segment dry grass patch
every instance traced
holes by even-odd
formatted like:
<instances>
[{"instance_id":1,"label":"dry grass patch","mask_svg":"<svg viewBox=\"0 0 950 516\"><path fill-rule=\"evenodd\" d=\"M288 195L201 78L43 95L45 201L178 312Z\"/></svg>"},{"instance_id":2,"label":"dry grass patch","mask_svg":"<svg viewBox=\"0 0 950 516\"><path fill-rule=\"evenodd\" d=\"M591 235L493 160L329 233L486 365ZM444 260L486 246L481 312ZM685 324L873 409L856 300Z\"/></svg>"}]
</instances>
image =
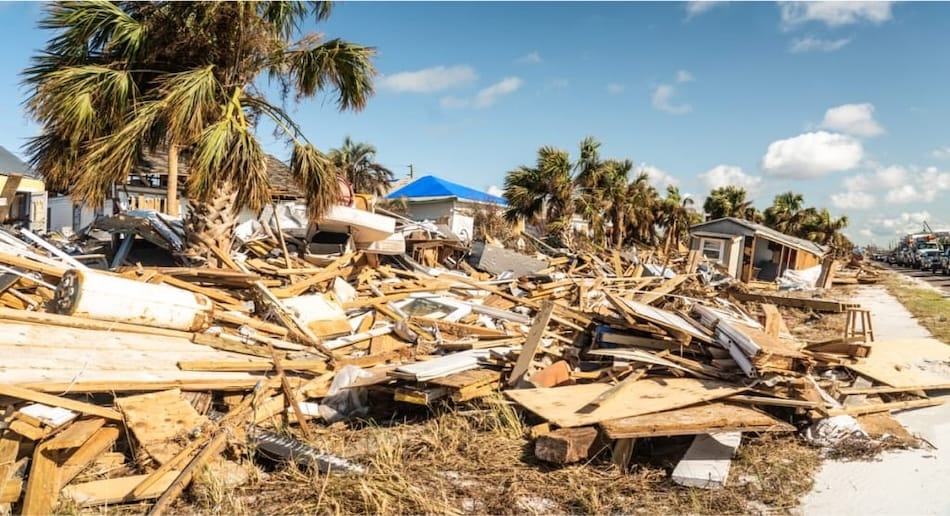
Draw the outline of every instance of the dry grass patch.
<instances>
[{"instance_id":1,"label":"dry grass patch","mask_svg":"<svg viewBox=\"0 0 950 516\"><path fill-rule=\"evenodd\" d=\"M894 273L887 275L883 283L887 290L899 300L914 316L925 327L940 341L950 344L950 299L945 298L943 294L937 290L921 286Z\"/></svg>"},{"instance_id":2,"label":"dry grass patch","mask_svg":"<svg viewBox=\"0 0 950 516\"><path fill-rule=\"evenodd\" d=\"M325 475L284 466L230 495L219 497L219 504L207 504L207 499L189 498L179 507L183 512L245 514L256 513L279 514L405 514L438 513L461 514L643 513L650 514L744 514L765 509L785 512L796 506L798 498L811 487L813 473L819 462L818 451L793 436L748 436L739 449L730 478L730 487L716 491L682 488L669 481L669 473L690 442L689 438L640 440L632 472L624 474L611 465L607 447L587 463L560 467L539 462L533 455L533 443L524 437L525 427L522 417L499 397L466 409L440 408L424 419L375 423L365 422L342 428L325 429L315 444L326 450L368 466L368 472L361 475Z\"/></svg>"}]
</instances>

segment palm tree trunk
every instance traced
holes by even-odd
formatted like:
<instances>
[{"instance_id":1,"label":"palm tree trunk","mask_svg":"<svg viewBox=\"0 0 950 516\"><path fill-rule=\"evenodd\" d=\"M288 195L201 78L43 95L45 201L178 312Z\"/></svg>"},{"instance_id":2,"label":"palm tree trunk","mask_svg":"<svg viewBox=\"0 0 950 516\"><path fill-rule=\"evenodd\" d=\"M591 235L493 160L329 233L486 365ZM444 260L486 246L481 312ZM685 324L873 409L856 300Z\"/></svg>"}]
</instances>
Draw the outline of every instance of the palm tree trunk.
<instances>
[{"instance_id":1,"label":"palm tree trunk","mask_svg":"<svg viewBox=\"0 0 950 516\"><path fill-rule=\"evenodd\" d=\"M168 161L167 166L168 170L167 179L167 188L166 211L168 214L176 217L180 216L178 197L178 146L171 142L168 147L167 158Z\"/></svg>"},{"instance_id":2,"label":"palm tree trunk","mask_svg":"<svg viewBox=\"0 0 950 516\"><path fill-rule=\"evenodd\" d=\"M230 254L234 239L234 234L238 221L238 212L235 206L237 195L237 189L232 183L223 183L211 198L204 202L194 201L189 204L189 213L185 222L186 244L185 255L188 260L213 268L234 267Z\"/></svg>"},{"instance_id":3,"label":"palm tree trunk","mask_svg":"<svg viewBox=\"0 0 950 516\"><path fill-rule=\"evenodd\" d=\"M624 238L624 212L621 210L617 210L614 215L613 226L613 233L614 247L619 250L622 246Z\"/></svg>"}]
</instances>

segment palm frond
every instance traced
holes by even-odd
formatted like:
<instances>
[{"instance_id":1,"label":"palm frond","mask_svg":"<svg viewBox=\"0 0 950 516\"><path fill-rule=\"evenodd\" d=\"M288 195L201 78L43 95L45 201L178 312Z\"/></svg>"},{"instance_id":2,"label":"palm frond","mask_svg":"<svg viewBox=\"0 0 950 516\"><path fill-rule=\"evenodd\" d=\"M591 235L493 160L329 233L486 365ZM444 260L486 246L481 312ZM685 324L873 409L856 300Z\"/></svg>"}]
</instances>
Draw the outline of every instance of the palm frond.
<instances>
[{"instance_id":1,"label":"palm frond","mask_svg":"<svg viewBox=\"0 0 950 516\"><path fill-rule=\"evenodd\" d=\"M200 202L210 199L221 185L228 184L235 186L238 194L236 202L238 206L259 209L270 200L270 187L266 164L266 156L251 129L242 122L240 113L231 112L226 116L207 127L192 148L188 189L190 198Z\"/></svg>"},{"instance_id":2,"label":"palm frond","mask_svg":"<svg viewBox=\"0 0 950 516\"><path fill-rule=\"evenodd\" d=\"M156 80L158 96L162 98L164 109L163 118L171 140L179 142L190 142L195 140L210 126L221 118L222 110L221 106L225 101L225 91L215 75L213 65L177 73L165 74Z\"/></svg>"},{"instance_id":3,"label":"palm frond","mask_svg":"<svg viewBox=\"0 0 950 516\"><path fill-rule=\"evenodd\" d=\"M351 43L340 39L333 39L323 43L285 52L280 57L280 64L286 68L298 97L310 97L329 87L337 91L337 105L340 110L362 110L373 91L372 81L376 71L371 59L377 53L374 48Z\"/></svg>"},{"instance_id":4,"label":"palm frond","mask_svg":"<svg viewBox=\"0 0 950 516\"><path fill-rule=\"evenodd\" d=\"M298 184L303 190L307 198L308 214L311 220L316 220L322 217L337 201L339 197L339 186L333 166L327 157L313 146L309 145L295 145L292 155L290 164L291 172Z\"/></svg>"},{"instance_id":5,"label":"palm frond","mask_svg":"<svg viewBox=\"0 0 950 516\"><path fill-rule=\"evenodd\" d=\"M103 0L53 2L47 9L46 15L39 23L40 28L61 31L58 35L51 39L47 47L48 51L55 54L77 58L90 54L102 53L107 50L126 59L134 59L143 45L145 37L145 29L143 24L133 18L116 3Z\"/></svg>"}]
</instances>

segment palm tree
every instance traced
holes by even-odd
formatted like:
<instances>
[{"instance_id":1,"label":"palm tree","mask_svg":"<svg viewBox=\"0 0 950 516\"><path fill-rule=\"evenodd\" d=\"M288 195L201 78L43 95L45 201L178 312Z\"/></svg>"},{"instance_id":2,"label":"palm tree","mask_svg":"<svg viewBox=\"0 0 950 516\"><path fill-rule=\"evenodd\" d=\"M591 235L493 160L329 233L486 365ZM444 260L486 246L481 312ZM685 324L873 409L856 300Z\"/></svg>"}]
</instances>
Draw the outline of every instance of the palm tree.
<instances>
[{"instance_id":1,"label":"palm tree","mask_svg":"<svg viewBox=\"0 0 950 516\"><path fill-rule=\"evenodd\" d=\"M356 193L366 193L381 196L385 194L395 177L393 172L375 161L376 149L373 145L362 142L355 142L347 135L342 146L329 152L328 156L337 171L347 179Z\"/></svg>"},{"instance_id":2,"label":"palm tree","mask_svg":"<svg viewBox=\"0 0 950 516\"><path fill-rule=\"evenodd\" d=\"M832 216L827 208L823 208L814 212L805 225L806 235L808 239L820 244L836 248L842 236L841 232L848 224L848 218L844 216L836 218Z\"/></svg>"},{"instance_id":3,"label":"palm tree","mask_svg":"<svg viewBox=\"0 0 950 516\"><path fill-rule=\"evenodd\" d=\"M635 240L650 245L655 244L657 240L656 229L659 218L661 200L656 190L650 183L650 176L645 172L640 172L637 177L628 183L625 194L624 217L626 223L624 241Z\"/></svg>"},{"instance_id":4,"label":"palm tree","mask_svg":"<svg viewBox=\"0 0 950 516\"><path fill-rule=\"evenodd\" d=\"M804 221L806 220L808 215L803 208L804 204L803 195L789 191L779 194L774 198L773 205L765 210L765 224L770 227L784 233L797 236L801 234Z\"/></svg>"},{"instance_id":5,"label":"palm tree","mask_svg":"<svg viewBox=\"0 0 950 516\"><path fill-rule=\"evenodd\" d=\"M567 151L546 146L539 149L535 167L522 166L506 173L504 198L509 202L505 215L510 222L522 217L539 220L544 230L557 236L563 245L570 247L573 242L573 216L575 212L575 183L572 174L573 167Z\"/></svg>"},{"instance_id":6,"label":"palm tree","mask_svg":"<svg viewBox=\"0 0 950 516\"><path fill-rule=\"evenodd\" d=\"M284 97L311 98L328 89L335 90L335 104L342 110L361 110L372 93L374 49L337 39L323 40L314 34L297 37L299 25L309 20L324 21L332 10L329 2L193 2L117 3L96 0L50 4L39 26L56 32L23 75L30 92L26 107L44 130L27 144L30 161L52 187L71 192L78 200L100 205L113 185L126 179L140 163L144 152L163 146L182 149L191 155L187 187L190 211L186 224L188 255L213 266L227 264L239 210L244 207L258 209L271 200L264 154L255 130L262 118L271 119L292 149L290 169L308 201L309 216L317 219L337 200L338 187L330 161L306 139L287 112L270 102L254 84L263 74L279 84Z\"/></svg>"},{"instance_id":7,"label":"palm tree","mask_svg":"<svg viewBox=\"0 0 950 516\"><path fill-rule=\"evenodd\" d=\"M725 217L730 217L743 218L754 221L756 217L757 211L752 205L751 201L746 199L747 192L744 188L730 185L712 190L704 202L703 208L710 219L717 219Z\"/></svg>"},{"instance_id":8,"label":"palm tree","mask_svg":"<svg viewBox=\"0 0 950 516\"><path fill-rule=\"evenodd\" d=\"M669 250L672 244L673 249L677 249L681 240L687 232L690 225L699 215L689 208L695 203L691 197L682 195L677 186L669 185L667 189L667 194L660 206L660 224L665 227L665 235L664 252L669 256Z\"/></svg>"}]
</instances>

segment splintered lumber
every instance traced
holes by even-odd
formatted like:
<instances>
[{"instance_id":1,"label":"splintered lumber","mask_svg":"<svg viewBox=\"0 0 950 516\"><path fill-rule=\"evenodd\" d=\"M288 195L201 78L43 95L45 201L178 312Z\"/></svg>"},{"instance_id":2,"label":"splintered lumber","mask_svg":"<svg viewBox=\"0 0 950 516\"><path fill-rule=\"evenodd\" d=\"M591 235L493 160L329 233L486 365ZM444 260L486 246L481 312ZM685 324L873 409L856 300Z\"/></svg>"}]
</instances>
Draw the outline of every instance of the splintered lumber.
<instances>
[{"instance_id":1,"label":"splintered lumber","mask_svg":"<svg viewBox=\"0 0 950 516\"><path fill-rule=\"evenodd\" d=\"M267 372L275 369L274 362L256 361L181 361L177 364L181 370L190 371L216 371L245 372ZM280 365L284 370L301 371L309 371L321 373L327 371L327 360L280 360Z\"/></svg>"},{"instance_id":2,"label":"splintered lumber","mask_svg":"<svg viewBox=\"0 0 950 516\"><path fill-rule=\"evenodd\" d=\"M166 491L178 475L180 471L168 471L146 491L133 495L133 491L143 480L149 476L145 474L94 481L68 486L63 489L62 496L72 500L77 506L82 507L110 504L119 504L156 498Z\"/></svg>"},{"instance_id":3,"label":"splintered lumber","mask_svg":"<svg viewBox=\"0 0 950 516\"><path fill-rule=\"evenodd\" d=\"M673 291L692 275L686 274L681 274L663 282L660 286L650 291L640 295L638 301L644 304L649 305Z\"/></svg>"},{"instance_id":4,"label":"splintered lumber","mask_svg":"<svg viewBox=\"0 0 950 516\"><path fill-rule=\"evenodd\" d=\"M213 457L219 454L227 444L227 432L219 432L204 449L202 449L188 465L173 479L171 483L148 513L149 516L158 516L164 513L168 508L181 494L193 478L197 470L205 464Z\"/></svg>"},{"instance_id":5,"label":"splintered lumber","mask_svg":"<svg viewBox=\"0 0 950 516\"><path fill-rule=\"evenodd\" d=\"M822 312L838 313L846 311L849 308L855 308L861 306L856 303L851 303L822 298L814 298L794 297L786 295L761 293L761 292L752 293L742 292L733 288L729 293L739 301L751 302L768 303L779 306L807 309Z\"/></svg>"},{"instance_id":6,"label":"splintered lumber","mask_svg":"<svg viewBox=\"0 0 950 516\"><path fill-rule=\"evenodd\" d=\"M125 416L126 425L146 452L159 464L163 464L177 455L183 446L178 443L179 438L185 436L202 427L208 419L200 415L182 396L179 389L164 391L116 399L116 404Z\"/></svg>"},{"instance_id":7,"label":"splintered lumber","mask_svg":"<svg viewBox=\"0 0 950 516\"><path fill-rule=\"evenodd\" d=\"M662 412L605 421L600 424L610 439L690 435L708 433L742 431L740 432L795 432L795 427L751 408L720 402L715 402Z\"/></svg>"},{"instance_id":8,"label":"splintered lumber","mask_svg":"<svg viewBox=\"0 0 950 516\"><path fill-rule=\"evenodd\" d=\"M613 443L611 462L621 471L627 471L634 451L636 440L631 438L625 438L623 439L618 439Z\"/></svg>"},{"instance_id":9,"label":"splintered lumber","mask_svg":"<svg viewBox=\"0 0 950 516\"><path fill-rule=\"evenodd\" d=\"M48 449L47 443L41 443L35 447L24 499L22 513L27 516L51 514L56 504L60 488L61 477L59 469L60 451Z\"/></svg>"},{"instance_id":10,"label":"splintered lumber","mask_svg":"<svg viewBox=\"0 0 950 516\"><path fill-rule=\"evenodd\" d=\"M688 378L645 378L627 387L625 396L613 398L596 407L589 404L606 391L610 390L611 386L600 383L585 384L551 388L509 390L504 393L526 409L563 428L589 425L608 420L675 409L736 394L746 389L721 382ZM585 407L589 407L586 411L578 412Z\"/></svg>"},{"instance_id":11,"label":"splintered lumber","mask_svg":"<svg viewBox=\"0 0 950 516\"><path fill-rule=\"evenodd\" d=\"M819 409L825 407L825 403L816 401L798 400L761 396L739 395L729 397L728 401L738 403L743 403L756 405L775 406L798 408Z\"/></svg>"},{"instance_id":12,"label":"splintered lumber","mask_svg":"<svg viewBox=\"0 0 950 516\"><path fill-rule=\"evenodd\" d=\"M66 485L74 478L81 473L83 469L93 462L113 445L118 439L120 435L120 431L117 427L107 426L100 429L85 443L73 452L63 463L60 473L61 485Z\"/></svg>"},{"instance_id":13,"label":"splintered lumber","mask_svg":"<svg viewBox=\"0 0 950 516\"><path fill-rule=\"evenodd\" d=\"M0 395L11 397L66 409L85 414L98 416L113 421L122 421L122 415L114 410L96 405L73 400L36 391L8 384L0 384Z\"/></svg>"},{"instance_id":14,"label":"splintered lumber","mask_svg":"<svg viewBox=\"0 0 950 516\"><path fill-rule=\"evenodd\" d=\"M106 422L103 418L96 417L77 421L69 425L66 429L52 437L45 443L48 449L53 450L77 448L87 442Z\"/></svg>"},{"instance_id":15,"label":"splintered lumber","mask_svg":"<svg viewBox=\"0 0 950 516\"><path fill-rule=\"evenodd\" d=\"M428 382L435 379L479 367L479 362L489 357L492 352L505 353L512 351L513 347L501 346L497 347L468 350L454 353L429 360L400 366L388 372L388 375L397 378Z\"/></svg>"},{"instance_id":16,"label":"splintered lumber","mask_svg":"<svg viewBox=\"0 0 950 516\"><path fill-rule=\"evenodd\" d=\"M853 364L845 364L849 369L891 387L915 387L922 390L950 389L950 374L936 365L950 361L950 346L934 339L898 339L900 340L877 341L871 344L871 354Z\"/></svg>"},{"instance_id":17,"label":"splintered lumber","mask_svg":"<svg viewBox=\"0 0 950 516\"><path fill-rule=\"evenodd\" d=\"M674 469L672 476L672 480L679 485L709 489L717 489L725 486L731 466L731 460L741 441L742 432L724 432L718 433L697 435L684 456Z\"/></svg>"},{"instance_id":18,"label":"splintered lumber","mask_svg":"<svg viewBox=\"0 0 950 516\"><path fill-rule=\"evenodd\" d=\"M490 369L478 368L430 380L429 383L449 389L451 398L457 402L467 401L490 393L496 390L500 386L501 372Z\"/></svg>"},{"instance_id":19,"label":"splintered lumber","mask_svg":"<svg viewBox=\"0 0 950 516\"><path fill-rule=\"evenodd\" d=\"M548 433L539 437L535 443L535 456L543 461L559 464L567 464L584 460L590 457L594 450L598 435L598 430L593 426L575 428L562 428Z\"/></svg>"},{"instance_id":20,"label":"splintered lumber","mask_svg":"<svg viewBox=\"0 0 950 516\"><path fill-rule=\"evenodd\" d=\"M784 330L787 334L787 328L786 328L780 313L775 305L771 304L765 303L761 305L765 320L763 324L765 333L768 335L778 337Z\"/></svg>"},{"instance_id":21,"label":"splintered lumber","mask_svg":"<svg viewBox=\"0 0 950 516\"><path fill-rule=\"evenodd\" d=\"M534 322L526 338L521 350L517 361L508 380L508 385L513 386L522 380L522 378L529 368L549 322L554 308L554 303L547 299L543 304L541 309L535 318Z\"/></svg>"},{"instance_id":22,"label":"splintered lumber","mask_svg":"<svg viewBox=\"0 0 950 516\"><path fill-rule=\"evenodd\" d=\"M844 415L850 415L854 416L859 415L910 409L934 406L943 404L945 400L939 399L918 399L920 400L902 401L861 405L840 409L834 409L828 410L829 416Z\"/></svg>"}]
</instances>

